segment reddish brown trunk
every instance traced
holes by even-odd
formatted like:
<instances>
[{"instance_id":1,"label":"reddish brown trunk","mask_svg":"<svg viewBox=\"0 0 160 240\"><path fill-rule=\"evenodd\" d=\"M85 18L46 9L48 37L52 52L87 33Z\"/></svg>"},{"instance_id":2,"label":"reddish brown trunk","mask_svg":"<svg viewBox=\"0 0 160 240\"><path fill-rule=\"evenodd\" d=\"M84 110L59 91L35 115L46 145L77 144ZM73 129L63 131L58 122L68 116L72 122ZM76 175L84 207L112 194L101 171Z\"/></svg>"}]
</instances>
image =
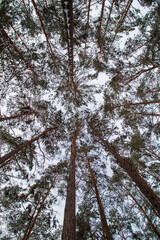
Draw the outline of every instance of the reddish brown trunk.
<instances>
[{"instance_id":1,"label":"reddish brown trunk","mask_svg":"<svg viewBox=\"0 0 160 240\"><path fill-rule=\"evenodd\" d=\"M86 156L89 169L92 180L94 187L97 200L99 211L100 216L101 220L101 224L103 233L103 240L111 240L113 239L109 228L107 223L105 213L102 202L101 201L99 193L97 186L96 180L95 178L92 170L90 164L88 157Z\"/></svg>"},{"instance_id":2,"label":"reddish brown trunk","mask_svg":"<svg viewBox=\"0 0 160 240\"><path fill-rule=\"evenodd\" d=\"M123 183L122 183L120 179L119 179L122 185L127 192L131 197L133 200L138 206L143 213L146 218L148 221L150 225L159 238L160 238L160 234L154 225L151 220L146 213L142 207L137 201L127 188L128 187L125 187Z\"/></svg>"},{"instance_id":3,"label":"reddish brown trunk","mask_svg":"<svg viewBox=\"0 0 160 240\"><path fill-rule=\"evenodd\" d=\"M86 55L86 50L87 42L88 34L89 24L89 20L90 10L91 0L89 0L88 9L87 20L86 31L86 35L85 48L85 53Z\"/></svg>"},{"instance_id":4,"label":"reddish brown trunk","mask_svg":"<svg viewBox=\"0 0 160 240\"><path fill-rule=\"evenodd\" d=\"M113 8L113 3L114 5L115 0L112 0L112 3L110 9L109 14L105 28L104 35L104 37L108 28L108 26L112 12Z\"/></svg>"},{"instance_id":5,"label":"reddish brown trunk","mask_svg":"<svg viewBox=\"0 0 160 240\"><path fill-rule=\"evenodd\" d=\"M144 149L147 151L158 160L160 161L160 157L155 153L151 150L147 148Z\"/></svg>"},{"instance_id":6,"label":"reddish brown trunk","mask_svg":"<svg viewBox=\"0 0 160 240\"><path fill-rule=\"evenodd\" d=\"M63 9L65 24L66 33L67 37L68 52L68 56L69 60L68 59L69 65L69 78L71 85L73 88L75 93L79 92L78 91L77 87L74 80L74 69L73 52L73 32L74 28L73 13L73 1L71 0L61 0Z\"/></svg>"},{"instance_id":7,"label":"reddish brown trunk","mask_svg":"<svg viewBox=\"0 0 160 240\"><path fill-rule=\"evenodd\" d=\"M146 72L150 71L156 68L160 67L160 63L159 65L155 66L152 67L147 69L143 69L138 72L132 76L127 79L125 79L125 81L128 80L124 85L127 85L128 84L137 78L142 74Z\"/></svg>"},{"instance_id":8,"label":"reddish brown trunk","mask_svg":"<svg viewBox=\"0 0 160 240\"><path fill-rule=\"evenodd\" d=\"M121 156L120 155L116 150L116 149L110 146L107 140L104 140L98 133L95 129L91 127L91 128L95 134L110 153L114 156L118 163L130 177L135 183L143 194L148 200L151 204L154 209L156 209L159 214L160 214L160 199L157 195L150 187L144 179L139 175L137 171L127 160L127 159Z\"/></svg>"},{"instance_id":9,"label":"reddish brown trunk","mask_svg":"<svg viewBox=\"0 0 160 240\"><path fill-rule=\"evenodd\" d=\"M52 59L55 60L55 59L52 49L51 45L49 41L49 39L46 32L42 19L40 15L36 4L34 0L32 0L32 3L35 9L37 15L40 21L42 29L43 29L44 35L45 35L49 50L49 51L51 54Z\"/></svg>"},{"instance_id":10,"label":"reddish brown trunk","mask_svg":"<svg viewBox=\"0 0 160 240\"><path fill-rule=\"evenodd\" d=\"M124 106L126 107L131 106L141 105L145 105L157 103L160 103L160 102L159 98L158 100L149 101L134 103L130 103L119 105L113 106L113 109L116 108Z\"/></svg>"},{"instance_id":11,"label":"reddish brown trunk","mask_svg":"<svg viewBox=\"0 0 160 240\"><path fill-rule=\"evenodd\" d=\"M26 112L16 115L15 115L8 117L4 117L0 118L0 122L7 120L14 119L27 115L37 114L37 112L33 111L31 112Z\"/></svg>"},{"instance_id":12,"label":"reddish brown trunk","mask_svg":"<svg viewBox=\"0 0 160 240\"><path fill-rule=\"evenodd\" d=\"M134 112L132 113L127 113L127 115L135 115L148 116L158 116L159 118L160 114L148 113L142 113Z\"/></svg>"},{"instance_id":13,"label":"reddish brown trunk","mask_svg":"<svg viewBox=\"0 0 160 240\"><path fill-rule=\"evenodd\" d=\"M33 220L32 224L29 230L28 231L28 232L24 238L21 240L28 240L30 236L32 230L34 226L38 216L39 216L40 213L43 205L44 205L44 203L47 197L50 192L50 191L53 186L53 185L55 182L57 175L56 175L52 183L44 197L41 203L36 215Z\"/></svg>"},{"instance_id":14,"label":"reddish brown trunk","mask_svg":"<svg viewBox=\"0 0 160 240\"><path fill-rule=\"evenodd\" d=\"M28 146L37 140L42 136L53 129L54 128L48 128L39 135L37 137L33 138L25 143L21 145L17 148L9 153L0 158L0 164L4 164L8 159L12 157L19 152L24 148Z\"/></svg>"},{"instance_id":15,"label":"reddish brown trunk","mask_svg":"<svg viewBox=\"0 0 160 240\"><path fill-rule=\"evenodd\" d=\"M14 27L9 21L6 15L4 14L3 13L0 9L0 13L3 17L8 23L12 29L13 29L15 33L21 41L24 46L26 47L27 51L30 51L26 44L24 42L19 34Z\"/></svg>"},{"instance_id":16,"label":"reddish brown trunk","mask_svg":"<svg viewBox=\"0 0 160 240\"><path fill-rule=\"evenodd\" d=\"M139 165L142 170L150 175L154 178L159 182L160 182L160 179L149 171L147 170L140 164L141 165Z\"/></svg>"},{"instance_id":17,"label":"reddish brown trunk","mask_svg":"<svg viewBox=\"0 0 160 240\"><path fill-rule=\"evenodd\" d=\"M104 8L105 4L105 0L102 1L102 6L100 19L100 23L98 33L98 45L100 50L99 52L100 54L102 49L101 48L101 44L100 40L101 36L101 29L103 17Z\"/></svg>"},{"instance_id":18,"label":"reddish brown trunk","mask_svg":"<svg viewBox=\"0 0 160 240\"><path fill-rule=\"evenodd\" d=\"M129 0L126 6L126 7L125 11L120 20L118 24L118 27L116 29L115 34L108 50L108 52L109 52L114 42L119 30L121 27L128 12L131 5L133 1L134 0Z\"/></svg>"},{"instance_id":19,"label":"reddish brown trunk","mask_svg":"<svg viewBox=\"0 0 160 240\"><path fill-rule=\"evenodd\" d=\"M28 68L33 72L37 79L38 77L38 75L37 74L32 67L24 57L20 50L19 50L8 35L1 24L0 25L0 30L5 40L8 41L13 48L18 54L20 58L20 59L24 61L27 67Z\"/></svg>"},{"instance_id":20,"label":"reddish brown trunk","mask_svg":"<svg viewBox=\"0 0 160 240\"><path fill-rule=\"evenodd\" d=\"M65 207L64 218L62 236L62 240L75 240L76 225L75 210L75 201L76 196L75 185L75 166L76 148L76 142L78 134L78 130L77 129L74 133L74 135L71 147L71 153L69 171L69 176L68 183L66 200Z\"/></svg>"}]
</instances>

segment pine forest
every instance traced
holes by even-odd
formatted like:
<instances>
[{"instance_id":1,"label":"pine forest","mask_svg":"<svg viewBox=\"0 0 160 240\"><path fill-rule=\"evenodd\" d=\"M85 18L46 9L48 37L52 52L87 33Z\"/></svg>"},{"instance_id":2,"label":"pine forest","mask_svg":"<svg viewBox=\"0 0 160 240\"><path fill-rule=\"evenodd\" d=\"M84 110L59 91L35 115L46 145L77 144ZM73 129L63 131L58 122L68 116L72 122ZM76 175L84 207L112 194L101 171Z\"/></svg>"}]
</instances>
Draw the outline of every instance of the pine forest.
<instances>
[{"instance_id":1,"label":"pine forest","mask_svg":"<svg viewBox=\"0 0 160 240\"><path fill-rule=\"evenodd\" d=\"M0 240L7 240L113 240L160 240L160 0L0 0L0 157Z\"/></svg>"}]
</instances>

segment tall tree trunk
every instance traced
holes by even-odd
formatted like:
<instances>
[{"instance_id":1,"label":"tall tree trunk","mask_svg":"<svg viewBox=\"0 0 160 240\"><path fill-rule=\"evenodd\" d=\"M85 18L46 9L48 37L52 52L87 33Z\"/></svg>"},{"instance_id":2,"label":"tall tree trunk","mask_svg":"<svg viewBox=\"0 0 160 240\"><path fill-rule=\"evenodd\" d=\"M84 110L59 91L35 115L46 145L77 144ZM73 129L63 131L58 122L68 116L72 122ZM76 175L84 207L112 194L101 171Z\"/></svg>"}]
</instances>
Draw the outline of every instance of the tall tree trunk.
<instances>
[{"instance_id":1,"label":"tall tree trunk","mask_svg":"<svg viewBox=\"0 0 160 240\"><path fill-rule=\"evenodd\" d=\"M92 180L94 187L97 200L99 211L100 216L101 220L101 224L103 233L103 240L111 240L113 239L109 228L107 223L105 213L102 202L101 201L99 193L97 186L96 180L93 173L92 169L90 165L89 158L88 160L87 153L86 155L88 166Z\"/></svg>"},{"instance_id":2,"label":"tall tree trunk","mask_svg":"<svg viewBox=\"0 0 160 240\"><path fill-rule=\"evenodd\" d=\"M0 30L3 36L4 40L9 42L9 43L18 54L21 60L24 60L22 61L26 64L27 68L31 70L36 78L38 78L38 75L37 74L33 68L28 62L25 58L22 53L13 42L6 32L1 24L0 25Z\"/></svg>"},{"instance_id":3,"label":"tall tree trunk","mask_svg":"<svg viewBox=\"0 0 160 240\"><path fill-rule=\"evenodd\" d=\"M0 13L10 26L14 31L15 33L21 41L23 45L24 45L28 52L30 52L30 50L22 39L19 33L18 32L11 23L8 19L6 15L4 14L3 13L0 9Z\"/></svg>"},{"instance_id":4,"label":"tall tree trunk","mask_svg":"<svg viewBox=\"0 0 160 240\"><path fill-rule=\"evenodd\" d=\"M112 41L111 42L110 46L109 47L108 52L109 52L112 46L119 31L124 21L125 17L126 17L129 10L133 1L134 0L128 0L125 10L121 17L119 23L118 21L118 25L116 29L115 34Z\"/></svg>"},{"instance_id":5,"label":"tall tree trunk","mask_svg":"<svg viewBox=\"0 0 160 240\"><path fill-rule=\"evenodd\" d=\"M37 140L42 136L53 129L54 128L49 128L47 129L41 133L41 134L36 137L35 137L28 141L24 143L14 150L0 158L0 164L4 164L8 159L12 157L19 152L24 148L28 146Z\"/></svg>"},{"instance_id":6,"label":"tall tree trunk","mask_svg":"<svg viewBox=\"0 0 160 240\"><path fill-rule=\"evenodd\" d=\"M74 28L73 13L73 0L61 0L63 9L65 24L66 33L67 37L68 50L68 54L69 70L69 80L76 94L78 91L77 86L74 80L74 69L73 52L73 32Z\"/></svg>"},{"instance_id":7,"label":"tall tree trunk","mask_svg":"<svg viewBox=\"0 0 160 240\"><path fill-rule=\"evenodd\" d=\"M146 218L148 221L148 222L158 237L160 238L160 234L157 229L154 225L151 220L148 216L145 211L142 207L137 201L127 188L127 186L126 188L120 179L119 180L120 182L123 187L133 200L138 206L143 213Z\"/></svg>"},{"instance_id":8,"label":"tall tree trunk","mask_svg":"<svg viewBox=\"0 0 160 240\"><path fill-rule=\"evenodd\" d=\"M89 0L88 7L87 21L86 28L86 34L85 47L85 55L86 53L87 41L88 35L89 23L90 9L91 4L91 0Z\"/></svg>"},{"instance_id":9,"label":"tall tree trunk","mask_svg":"<svg viewBox=\"0 0 160 240\"><path fill-rule=\"evenodd\" d=\"M76 196L75 185L75 166L76 148L76 142L78 134L78 129L76 129L74 133L73 139L71 147L71 153L69 171L69 176L68 183L66 200L65 207L64 218L62 236L62 240L75 240L76 232L76 226L75 209L75 205L76 199L75 201Z\"/></svg>"},{"instance_id":10,"label":"tall tree trunk","mask_svg":"<svg viewBox=\"0 0 160 240\"><path fill-rule=\"evenodd\" d=\"M152 150L145 147L146 152L147 151L158 160L160 161L160 156L159 156L154 152Z\"/></svg>"},{"instance_id":11,"label":"tall tree trunk","mask_svg":"<svg viewBox=\"0 0 160 240\"><path fill-rule=\"evenodd\" d=\"M113 106L113 109L124 106L125 107L132 106L141 105L145 105L157 103L160 103L160 99L156 100L148 101L133 103L128 103L120 105Z\"/></svg>"},{"instance_id":12,"label":"tall tree trunk","mask_svg":"<svg viewBox=\"0 0 160 240\"><path fill-rule=\"evenodd\" d=\"M157 65L147 69L143 69L136 73L132 76L126 79L123 80L128 81L123 85L127 85L131 82L137 78L142 74L146 72L150 71L156 68L159 68L160 67L160 63L159 65Z\"/></svg>"},{"instance_id":13,"label":"tall tree trunk","mask_svg":"<svg viewBox=\"0 0 160 240\"><path fill-rule=\"evenodd\" d=\"M106 148L114 157L117 161L118 163L131 178L139 188L140 190L143 194L148 200L151 204L154 209L156 209L160 216L160 199L157 195L150 187L144 179L140 176L135 168L128 162L126 158L121 156L116 150L115 148L111 147L107 140L104 140L99 134L92 126L91 128L96 136L98 137L101 142Z\"/></svg>"},{"instance_id":14,"label":"tall tree trunk","mask_svg":"<svg viewBox=\"0 0 160 240\"><path fill-rule=\"evenodd\" d=\"M55 60L55 57L53 52L52 49L49 39L44 26L42 19L40 15L36 4L34 0L31 0L34 7L37 15L41 24L41 26L43 30L43 32L45 36L49 50L51 56L53 61Z\"/></svg>"},{"instance_id":15,"label":"tall tree trunk","mask_svg":"<svg viewBox=\"0 0 160 240\"><path fill-rule=\"evenodd\" d=\"M41 203L36 215L35 216L31 225L27 232L27 233L23 238L22 240L28 240L30 236L32 230L34 226L38 216L39 216L40 213L45 201L47 197L50 192L50 191L54 184L56 179L57 175L56 175L53 180L52 183L44 197Z\"/></svg>"},{"instance_id":16,"label":"tall tree trunk","mask_svg":"<svg viewBox=\"0 0 160 240\"><path fill-rule=\"evenodd\" d=\"M156 116L160 117L160 114L152 113L141 113L137 112L133 112L131 113L126 113L126 115L135 115L148 116Z\"/></svg>"},{"instance_id":17,"label":"tall tree trunk","mask_svg":"<svg viewBox=\"0 0 160 240\"><path fill-rule=\"evenodd\" d=\"M105 2L105 0L102 0L102 6L100 19L100 23L98 33L98 45L100 50L99 52L100 54L102 49L101 46L101 41L100 43L101 37L101 29L103 17Z\"/></svg>"},{"instance_id":18,"label":"tall tree trunk","mask_svg":"<svg viewBox=\"0 0 160 240\"><path fill-rule=\"evenodd\" d=\"M37 112L33 111L31 112L26 112L19 114L8 117L4 117L0 118L0 122L7 120L15 119L23 116L28 115L37 114Z\"/></svg>"}]
</instances>

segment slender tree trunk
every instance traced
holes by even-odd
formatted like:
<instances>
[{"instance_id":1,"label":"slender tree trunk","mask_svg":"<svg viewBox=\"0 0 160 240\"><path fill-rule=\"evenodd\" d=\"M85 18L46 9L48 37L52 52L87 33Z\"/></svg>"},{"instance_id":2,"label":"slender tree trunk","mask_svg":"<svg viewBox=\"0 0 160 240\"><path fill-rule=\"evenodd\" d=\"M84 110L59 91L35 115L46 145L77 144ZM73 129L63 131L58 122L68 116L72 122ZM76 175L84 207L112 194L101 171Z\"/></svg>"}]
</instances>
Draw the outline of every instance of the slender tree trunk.
<instances>
[{"instance_id":1,"label":"slender tree trunk","mask_svg":"<svg viewBox=\"0 0 160 240\"><path fill-rule=\"evenodd\" d=\"M55 60L55 58L54 54L52 50L51 43L50 45L49 39L44 26L42 19L40 15L36 4L34 0L31 0L34 7L37 15L41 24L41 26L43 30L47 43L49 50L50 53L53 61Z\"/></svg>"},{"instance_id":2,"label":"slender tree trunk","mask_svg":"<svg viewBox=\"0 0 160 240\"><path fill-rule=\"evenodd\" d=\"M24 143L14 150L0 158L0 164L4 164L8 159L12 157L26 147L27 147L31 144L37 140L42 136L53 129L54 128L49 128L47 129L41 133L41 134L36 137L35 137L28 141Z\"/></svg>"},{"instance_id":3,"label":"slender tree trunk","mask_svg":"<svg viewBox=\"0 0 160 240\"><path fill-rule=\"evenodd\" d=\"M115 0L112 0L111 6L110 9L109 14L105 28L104 35L106 34L108 27L108 26L111 16L113 8L113 3L114 5Z\"/></svg>"},{"instance_id":4,"label":"slender tree trunk","mask_svg":"<svg viewBox=\"0 0 160 240\"><path fill-rule=\"evenodd\" d=\"M124 106L125 107L133 106L140 105L145 105L157 103L160 103L160 102L159 98L158 100L148 101L142 102L132 103L128 103L120 105L113 106L113 109L116 108Z\"/></svg>"},{"instance_id":5,"label":"slender tree trunk","mask_svg":"<svg viewBox=\"0 0 160 240\"><path fill-rule=\"evenodd\" d=\"M32 67L24 57L22 53L13 42L6 32L1 24L0 25L0 30L5 40L9 42L9 43L18 54L21 60L24 60L22 61L26 64L27 68L29 68L34 74L37 79L38 77L38 75L37 74Z\"/></svg>"},{"instance_id":6,"label":"slender tree trunk","mask_svg":"<svg viewBox=\"0 0 160 240\"><path fill-rule=\"evenodd\" d=\"M139 166L142 170L150 175L154 178L159 182L160 182L160 179L149 171L147 170L140 164Z\"/></svg>"},{"instance_id":7,"label":"slender tree trunk","mask_svg":"<svg viewBox=\"0 0 160 240\"><path fill-rule=\"evenodd\" d=\"M30 51L30 50L22 39L21 37L14 27L10 22L5 14L3 14L3 13L0 9L0 13L10 26L14 31L15 33L21 41L23 45L24 45L28 52Z\"/></svg>"},{"instance_id":8,"label":"slender tree trunk","mask_svg":"<svg viewBox=\"0 0 160 240\"><path fill-rule=\"evenodd\" d=\"M89 23L90 9L91 4L91 0L89 0L88 7L87 21L86 28L86 35L85 48L85 53L86 55L86 51L87 41L88 35Z\"/></svg>"},{"instance_id":9,"label":"slender tree trunk","mask_svg":"<svg viewBox=\"0 0 160 240\"><path fill-rule=\"evenodd\" d=\"M37 114L37 112L33 111L31 112L26 112L16 115L15 115L8 117L4 117L0 118L0 122L7 120L15 119L23 116L28 115Z\"/></svg>"},{"instance_id":10,"label":"slender tree trunk","mask_svg":"<svg viewBox=\"0 0 160 240\"><path fill-rule=\"evenodd\" d=\"M143 113L133 112L131 113L127 113L127 115L135 115L148 116L158 116L159 118L160 114L148 113Z\"/></svg>"},{"instance_id":11,"label":"slender tree trunk","mask_svg":"<svg viewBox=\"0 0 160 240\"><path fill-rule=\"evenodd\" d=\"M124 82L126 83L123 85L127 85L131 82L137 78L142 74L146 72L150 71L156 68L160 67L160 63L159 65L157 65L147 69L143 69L136 73L132 76L127 79L124 80L128 82Z\"/></svg>"},{"instance_id":12,"label":"slender tree trunk","mask_svg":"<svg viewBox=\"0 0 160 240\"><path fill-rule=\"evenodd\" d=\"M146 152L147 151L158 160L160 161L160 156L159 156L151 150L145 147Z\"/></svg>"},{"instance_id":13,"label":"slender tree trunk","mask_svg":"<svg viewBox=\"0 0 160 240\"><path fill-rule=\"evenodd\" d=\"M121 27L124 21L125 17L126 17L130 7L133 1L134 0L128 0L126 7L126 8L123 15L122 15L118 24L118 27L116 29L115 34L111 43L109 47L108 52L109 52L114 42L119 30Z\"/></svg>"},{"instance_id":14,"label":"slender tree trunk","mask_svg":"<svg viewBox=\"0 0 160 240\"><path fill-rule=\"evenodd\" d=\"M35 217L34 218L30 228L29 229L26 235L22 240L28 240L30 236L32 230L34 226L38 216L39 216L40 213L43 205L44 205L44 203L47 197L50 192L50 191L54 184L56 179L57 175L56 175L52 183L44 197L42 201Z\"/></svg>"},{"instance_id":15,"label":"slender tree trunk","mask_svg":"<svg viewBox=\"0 0 160 240\"><path fill-rule=\"evenodd\" d=\"M76 196L75 185L75 166L76 148L76 142L78 134L78 129L76 129L74 133L74 135L71 147L71 153L69 171L69 176L68 183L66 200L65 207L64 218L62 236L62 240L75 240L76 232L76 226L75 209L75 205L76 199L75 201Z\"/></svg>"},{"instance_id":16,"label":"slender tree trunk","mask_svg":"<svg viewBox=\"0 0 160 240\"><path fill-rule=\"evenodd\" d=\"M119 179L121 184L126 191L131 197L133 200L138 206L143 213L146 218L148 221L150 225L158 237L160 238L160 234L157 229L154 225L151 220L146 213L142 207L137 201L127 188L127 186L126 188L120 179Z\"/></svg>"},{"instance_id":17,"label":"slender tree trunk","mask_svg":"<svg viewBox=\"0 0 160 240\"><path fill-rule=\"evenodd\" d=\"M102 0L102 6L100 19L100 23L98 33L98 45L100 50L99 52L100 54L102 49L101 48L101 41L100 43L101 35L101 29L103 17L105 2L105 0Z\"/></svg>"},{"instance_id":18,"label":"slender tree trunk","mask_svg":"<svg viewBox=\"0 0 160 240\"><path fill-rule=\"evenodd\" d=\"M100 219L101 217L101 223L103 234L103 240L111 240L113 239L109 228L107 223L105 213L102 202L101 201L99 193L97 186L96 180L94 176L93 172L91 168L89 160L87 156L87 153L86 155L88 166L92 180L94 187L96 196L99 209Z\"/></svg>"},{"instance_id":19,"label":"slender tree trunk","mask_svg":"<svg viewBox=\"0 0 160 240\"><path fill-rule=\"evenodd\" d=\"M74 28L73 11L73 0L61 0L63 9L65 24L66 33L67 37L68 51L69 73L69 78L71 85L73 88L75 93L79 92L77 88L76 84L74 80L74 69L73 52L73 32Z\"/></svg>"},{"instance_id":20,"label":"slender tree trunk","mask_svg":"<svg viewBox=\"0 0 160 240\"><path fill-rule=\"evenodd\" d=\"M128 162L126 158L121 156L116 150L116 149L110 146L107 140L104 140L99 134L92 126L91 128L96 136L98 137L100 141L113 156L114 156L118 163L131 178L135 183L143 194L148 200L151 204L154 209L156 209L159 214L160 214L160 199L157 195L150 187L147 183L139 174L135 168Z\"/></svg>"}]
</instances>

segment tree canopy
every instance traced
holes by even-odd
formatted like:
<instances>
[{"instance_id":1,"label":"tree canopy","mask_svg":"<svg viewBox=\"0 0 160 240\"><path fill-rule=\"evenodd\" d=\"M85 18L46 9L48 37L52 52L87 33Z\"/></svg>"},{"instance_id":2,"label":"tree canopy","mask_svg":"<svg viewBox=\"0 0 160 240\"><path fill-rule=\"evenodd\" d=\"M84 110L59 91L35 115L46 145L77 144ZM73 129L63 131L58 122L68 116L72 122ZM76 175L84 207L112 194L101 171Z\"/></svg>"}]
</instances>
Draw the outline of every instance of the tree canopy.
<instances>
[{"instance_id":1,"label":"tree canopy","mask_svg":"<svg viewBox=\"0 0 160 240\"><path fill-rule=\"evenodd\" d=\"M160 238L160 174L159 170L160 162L160 44L160 1L146 0L86 0L82 1L78 0L0 0L0 113L0 175L1 189L0 193L1 227L0 232L2 240L17 239L53 239L72 240L151 239L155 240Z\"/></svg>"}]
</instances>

